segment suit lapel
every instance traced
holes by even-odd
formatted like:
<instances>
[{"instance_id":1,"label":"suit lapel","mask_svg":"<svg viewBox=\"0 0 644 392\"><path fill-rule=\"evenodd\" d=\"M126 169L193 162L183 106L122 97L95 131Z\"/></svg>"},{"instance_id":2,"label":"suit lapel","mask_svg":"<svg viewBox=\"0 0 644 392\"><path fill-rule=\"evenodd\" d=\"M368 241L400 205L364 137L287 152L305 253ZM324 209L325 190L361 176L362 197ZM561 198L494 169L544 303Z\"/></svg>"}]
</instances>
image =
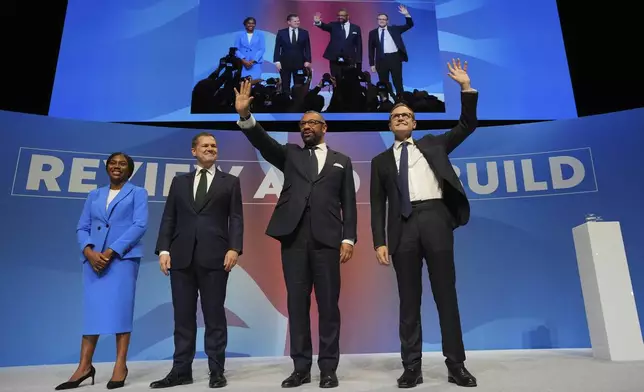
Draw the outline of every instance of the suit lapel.
<instances>
[{"instance_id":1,"label":"suit lapel","mask_svg":"<svg viewBox=\"0 0 644 392\"><path fill-rule=\"evenodd\" d=\"M309 150L305 148L301 148L300 153L300 164L296 165L296 169L306 178L307 178L312 181L315 180L309 177L311 177L309 167L310 150Z\"/></svg>"},{"instance_id":2,"label":"suit lapel","mask_svg":"<svg viewBox=\"0 0 644 392\"><path fill-rule=\"evenodd\" d=\"M98 208L101 216L105 219L107 219L108 215L107 204L107 200L109 192L109 186L105 187L103 187L99 189L99 195L97 201Z\"/></svg>"},{"instance_id":3,"label":"suit lapel","mask_svg":"<svg viewBox=\"0 0 644 392\"><path fill-rule=\"evenodd\" d=\"M203 204L200 206L196 206L197 213L200 213L208 204L212 199L215 194L221 189L221 180L227 175L216 169L213 179L207 192ZM194 180L193 183L194 185Z\"/></svg>"},{"instance_id":4,"label":"suit lapel","mask_svg":"<svg viewBox=\"0 0 644 392\"><path fill-rule=\"evenodd\" d=\"M121 189L117 195L111 202L108 207L106 216L109 218L116 205L122 200L133 190L133 186L130 182L126 182ZM109 187L107 191L108 193L109 191Z\"/></svg>"},{"instance_id":5,"label":"suit lapel","mask_svg":"<svg viewBox=\"0 0 644 392\"><path fill-rule=\"evenodd\" d=\"M434 165L433 158L435 154L433 154L431 150L435 147L429 145L429 146L418 144L418 140L414 139L414 143L418 149L425 158L427 162L430 167L434 172L437 176L436 170L434 169Z\"/></svg>"},{"instance_id":6,"label":"suit lapel","mask_svg":"<svg viewBox=\"0 0 644 392\"><path fill-rule=\"evenodd\" d=\"M394 148L395 144L388 150L386 162L388 170L392 172L394 177L394 181L398 190L400 191L400 186L398 180L398 169L395 162Z\"/></svg>"},{"instance_id":7,"label":"suit lapel","mask_svg":"<svg viewBox=\"0 0 644 392\"><path fill-rule=\"evenodd\" d=\"M197 207L195 201L195 189L194 182L196 174L196 170L194 170L186 177L189 182L187 189L189 191L187 196L191 207L192 207L195 212L197 212Z\"/></svg>"}]
</instances>

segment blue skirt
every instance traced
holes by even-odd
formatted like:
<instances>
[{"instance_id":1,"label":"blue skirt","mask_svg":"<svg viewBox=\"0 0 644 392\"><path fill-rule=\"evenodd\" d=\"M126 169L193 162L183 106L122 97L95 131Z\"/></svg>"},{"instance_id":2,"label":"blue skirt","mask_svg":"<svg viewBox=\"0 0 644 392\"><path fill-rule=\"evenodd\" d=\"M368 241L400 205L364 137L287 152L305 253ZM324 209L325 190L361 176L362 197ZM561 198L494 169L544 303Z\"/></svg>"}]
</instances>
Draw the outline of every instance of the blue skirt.
<instances>
[{"instance_id":1,"label":"blue skirt","mask_svg":"<svg viewBox=\"0 0 644 392\"><path fill-rule=\"evenodd\" d=\"M136 284L140 261L140 257L130 259L113 259L105 270L100 273L95 272L88 261L83 262L83 281L84 291L83 296L84 302L83 331L84 335L114 334L131 332L133 328L133 315L135 299Z\"/></svg>"},{"instance_id":2,"label":"blue skirt","mask_svg":"<svg viewBox=\"0 0 644 392\"><path fill-rule=\"evenodd\" d=\"M252 79L261 79L262 75L262 64L258 63L256 63L249 69L248 69L244 66L242 66L242 70L241 77L243 78L249 75L250 75Z\"/></svg>"}]
</instances>

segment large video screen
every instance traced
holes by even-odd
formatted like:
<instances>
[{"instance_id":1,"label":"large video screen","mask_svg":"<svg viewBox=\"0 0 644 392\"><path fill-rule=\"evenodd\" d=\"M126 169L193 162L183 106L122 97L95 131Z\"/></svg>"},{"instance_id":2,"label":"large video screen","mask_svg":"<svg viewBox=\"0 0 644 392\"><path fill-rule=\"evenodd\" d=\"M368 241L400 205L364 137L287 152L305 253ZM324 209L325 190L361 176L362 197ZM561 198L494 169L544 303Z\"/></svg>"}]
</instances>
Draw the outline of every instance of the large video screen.
<instances>
[{"instance_id":1,"label":"large video screen","mask_svg":"<svg viewBox=\"0 0 644 392\"><path fill-rule=\"evenodd\" d=\"M474 88L480 91L478 118L494 120L544 120L576 117L576 109L555 0L416 0L407 2L385 1L251 0L69 0L49 114L58 117L110 122L236 121L233 87L246 77L253 81L254 111L259 120L296 120L304 110L322 111L327 120L387 120L389 107L400 99L412 105L419 120L457 119L460 113L460 89L448 75L447 62L456 57L467 62Z\"/></svg>"}]
</instances>

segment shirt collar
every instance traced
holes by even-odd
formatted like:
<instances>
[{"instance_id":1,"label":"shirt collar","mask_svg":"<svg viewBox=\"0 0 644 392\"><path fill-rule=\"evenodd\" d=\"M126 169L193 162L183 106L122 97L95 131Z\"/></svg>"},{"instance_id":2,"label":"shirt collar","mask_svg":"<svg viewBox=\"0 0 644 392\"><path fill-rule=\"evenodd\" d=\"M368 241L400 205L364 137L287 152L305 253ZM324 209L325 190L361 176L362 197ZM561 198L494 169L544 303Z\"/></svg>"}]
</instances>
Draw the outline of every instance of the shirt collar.
<instances>
[{"instance_id":1,"label":"shirt collar","mask_svg":"<svg viewBox=\"0 0 644 392\"><path fill-rule=\"evenodd\" d=\"M322 151L327 151L328 149L327 145L325 144L327 143L321 143L317 145L316 144L315 149L318 149Z\"/></svg>"},{"instance_id":2,"label":"shirt collar","mask_svg":"<svg viewBox=\"0 0 644 392\"><path fill-rule=\"evenodd\" d=\"M396 140L394 143L394 149L396 149L400 148L403 142L403 141L402 141ZM409 143L409 144L414 145L414 141L412 137L411 136L405 140L404 141Z\"/></svg>"},{"instance_id":3,"label":"shirt collar","mask_svg":"<svg viewBox=\"0 0 644 392\"><path fill-rule=\"evenodd\" d=\"M209 175L210 173L213 177L216 171L216 164L212 164L214 165L209 168L210 169L206 169ZM199 165L196 165L196 173L199 174L202 169L204 168Z\"/></svg>"}]
</instances>

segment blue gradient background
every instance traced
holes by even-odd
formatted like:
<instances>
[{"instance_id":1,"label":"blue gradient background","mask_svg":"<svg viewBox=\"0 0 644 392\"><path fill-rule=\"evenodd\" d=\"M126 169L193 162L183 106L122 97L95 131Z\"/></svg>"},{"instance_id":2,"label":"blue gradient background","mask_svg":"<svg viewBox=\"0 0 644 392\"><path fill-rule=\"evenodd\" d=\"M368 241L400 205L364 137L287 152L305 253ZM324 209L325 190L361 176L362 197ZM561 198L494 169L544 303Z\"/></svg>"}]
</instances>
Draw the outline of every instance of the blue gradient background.
<instances>
[{"instance_id":1,"label":"blue gradient background","mask_svg":"<svg viewBox=\"0 0 644 392\"><path fill-rule=\"evenodd\" d=\"M314 11L321 11L325 21L332 20L338 7L346 6L363 31L363 44L366 49L369 30L375 27L376 13L383 11L389 13L391 24L401 24L403 19L396 9L399 2L242 0L220 6L216 0L70 0L67 13L50 109L51 116L99 121L236 121L236 114L205 114L191 115L189 111L191 92L195 82L214 69L219 58L225 55L244 17L252 13L258 20L257 28L266 32L267 52L263 69L266 77L273 76L275 69L271 62L275 32L285 26L285 15L294 11L300 13L303 27L311 32L314 70L316 81L329 66L322 56L329 36L312 25ZM446 74L445 63L455 56L468 61L474 87L486 93L479 106L479 118L484 119L560 119L577 117L555 0L419 0L407 4L416 26L404 35L411 60L404 67L406 86L445 95L446 113L419 113L418 119L456 119L460 110L458 88ZM330 120L384 119L388 115L381 113L362 114L330 113L325 116ZM300 118L297 114L263 114L258 115L259 120L291 120Z\"/></svg>"},{"instance_id":2,"label":"blue gradient background","mask_svg":"<svg viewBox=\"0 0 644 392\"><path fill-rule=\"evenodd\" d=\"M644 143L644 109L592 117L512 126L480 128L451 155L472 204L471 223L456 231L457 285L466 349L581 348L590 346L571 230L583 222L586 212L621 222L640 321L644 326L644 251L641 200L644 190L641 174L641 147ZM78 261L75 228L87 192L69 192L71 163L80 159L105 159L112 151L125 151L134 157L138 170L131 180L150 191L150 226L144 238L145 253L139 274L130 360L170 359L173 351L171 294L168 279L160 273L153 250L163 205L167 164L184 165L186 171L193 162L189 148L190 140L197 130L100 123L0 112L4 133L12 135L0 145L0 162L7 170L0 171L0 214L8 227L1 239L0 310L5 315L0 342L0 366L76 362L81 331L81 265ZM277 242L263 234L277 197L260 193L263 178L274 178L278 183L274 192L280 193L279 174L261 158L239 131L217 131L221 165L223 171L237 171L242 187L246 223L244 255L230 277L226 306L229 312L229 356L279 356L288 354L285 293ZM342 315L341 348L343 353L398 352L398 300L394 270L376 265L370 231L369 196L370 159L392 144L391 133L334 133L332 127L326 137L330 147L352 156L357 179L358 239L353 259L342 267L343 285L340 302ZM65 165L60 178L60 191L43 189L30 191L25 188L33 155L54 156ZM586 168L584 179L574 188L553 190L548 163L550 157L563 155L577 158ZM488 184L487 164L515 161L518 191L508 193L503 174L496 191L486 194L473 192L474 174L482 185ZM427 277L423 294L424 350L441 350L438 321ZM519 163L530 158L536 181L546 181L549 190L527 192ZM114 360L114 337L108 336L100 339L96 355L97 362ZM104 164L100 162L96 179L85 179L84 184L105 184ZM275 133L278 141L301 142L298 134ZM203 357L202 319L199 315L200 332L197 349ZM150 162L158 165L157 177L146 175ZM317 340L317 317L312 318L312 329ZM573 174L566 169L564 179Z\"/></svg>"}]
</instances>

